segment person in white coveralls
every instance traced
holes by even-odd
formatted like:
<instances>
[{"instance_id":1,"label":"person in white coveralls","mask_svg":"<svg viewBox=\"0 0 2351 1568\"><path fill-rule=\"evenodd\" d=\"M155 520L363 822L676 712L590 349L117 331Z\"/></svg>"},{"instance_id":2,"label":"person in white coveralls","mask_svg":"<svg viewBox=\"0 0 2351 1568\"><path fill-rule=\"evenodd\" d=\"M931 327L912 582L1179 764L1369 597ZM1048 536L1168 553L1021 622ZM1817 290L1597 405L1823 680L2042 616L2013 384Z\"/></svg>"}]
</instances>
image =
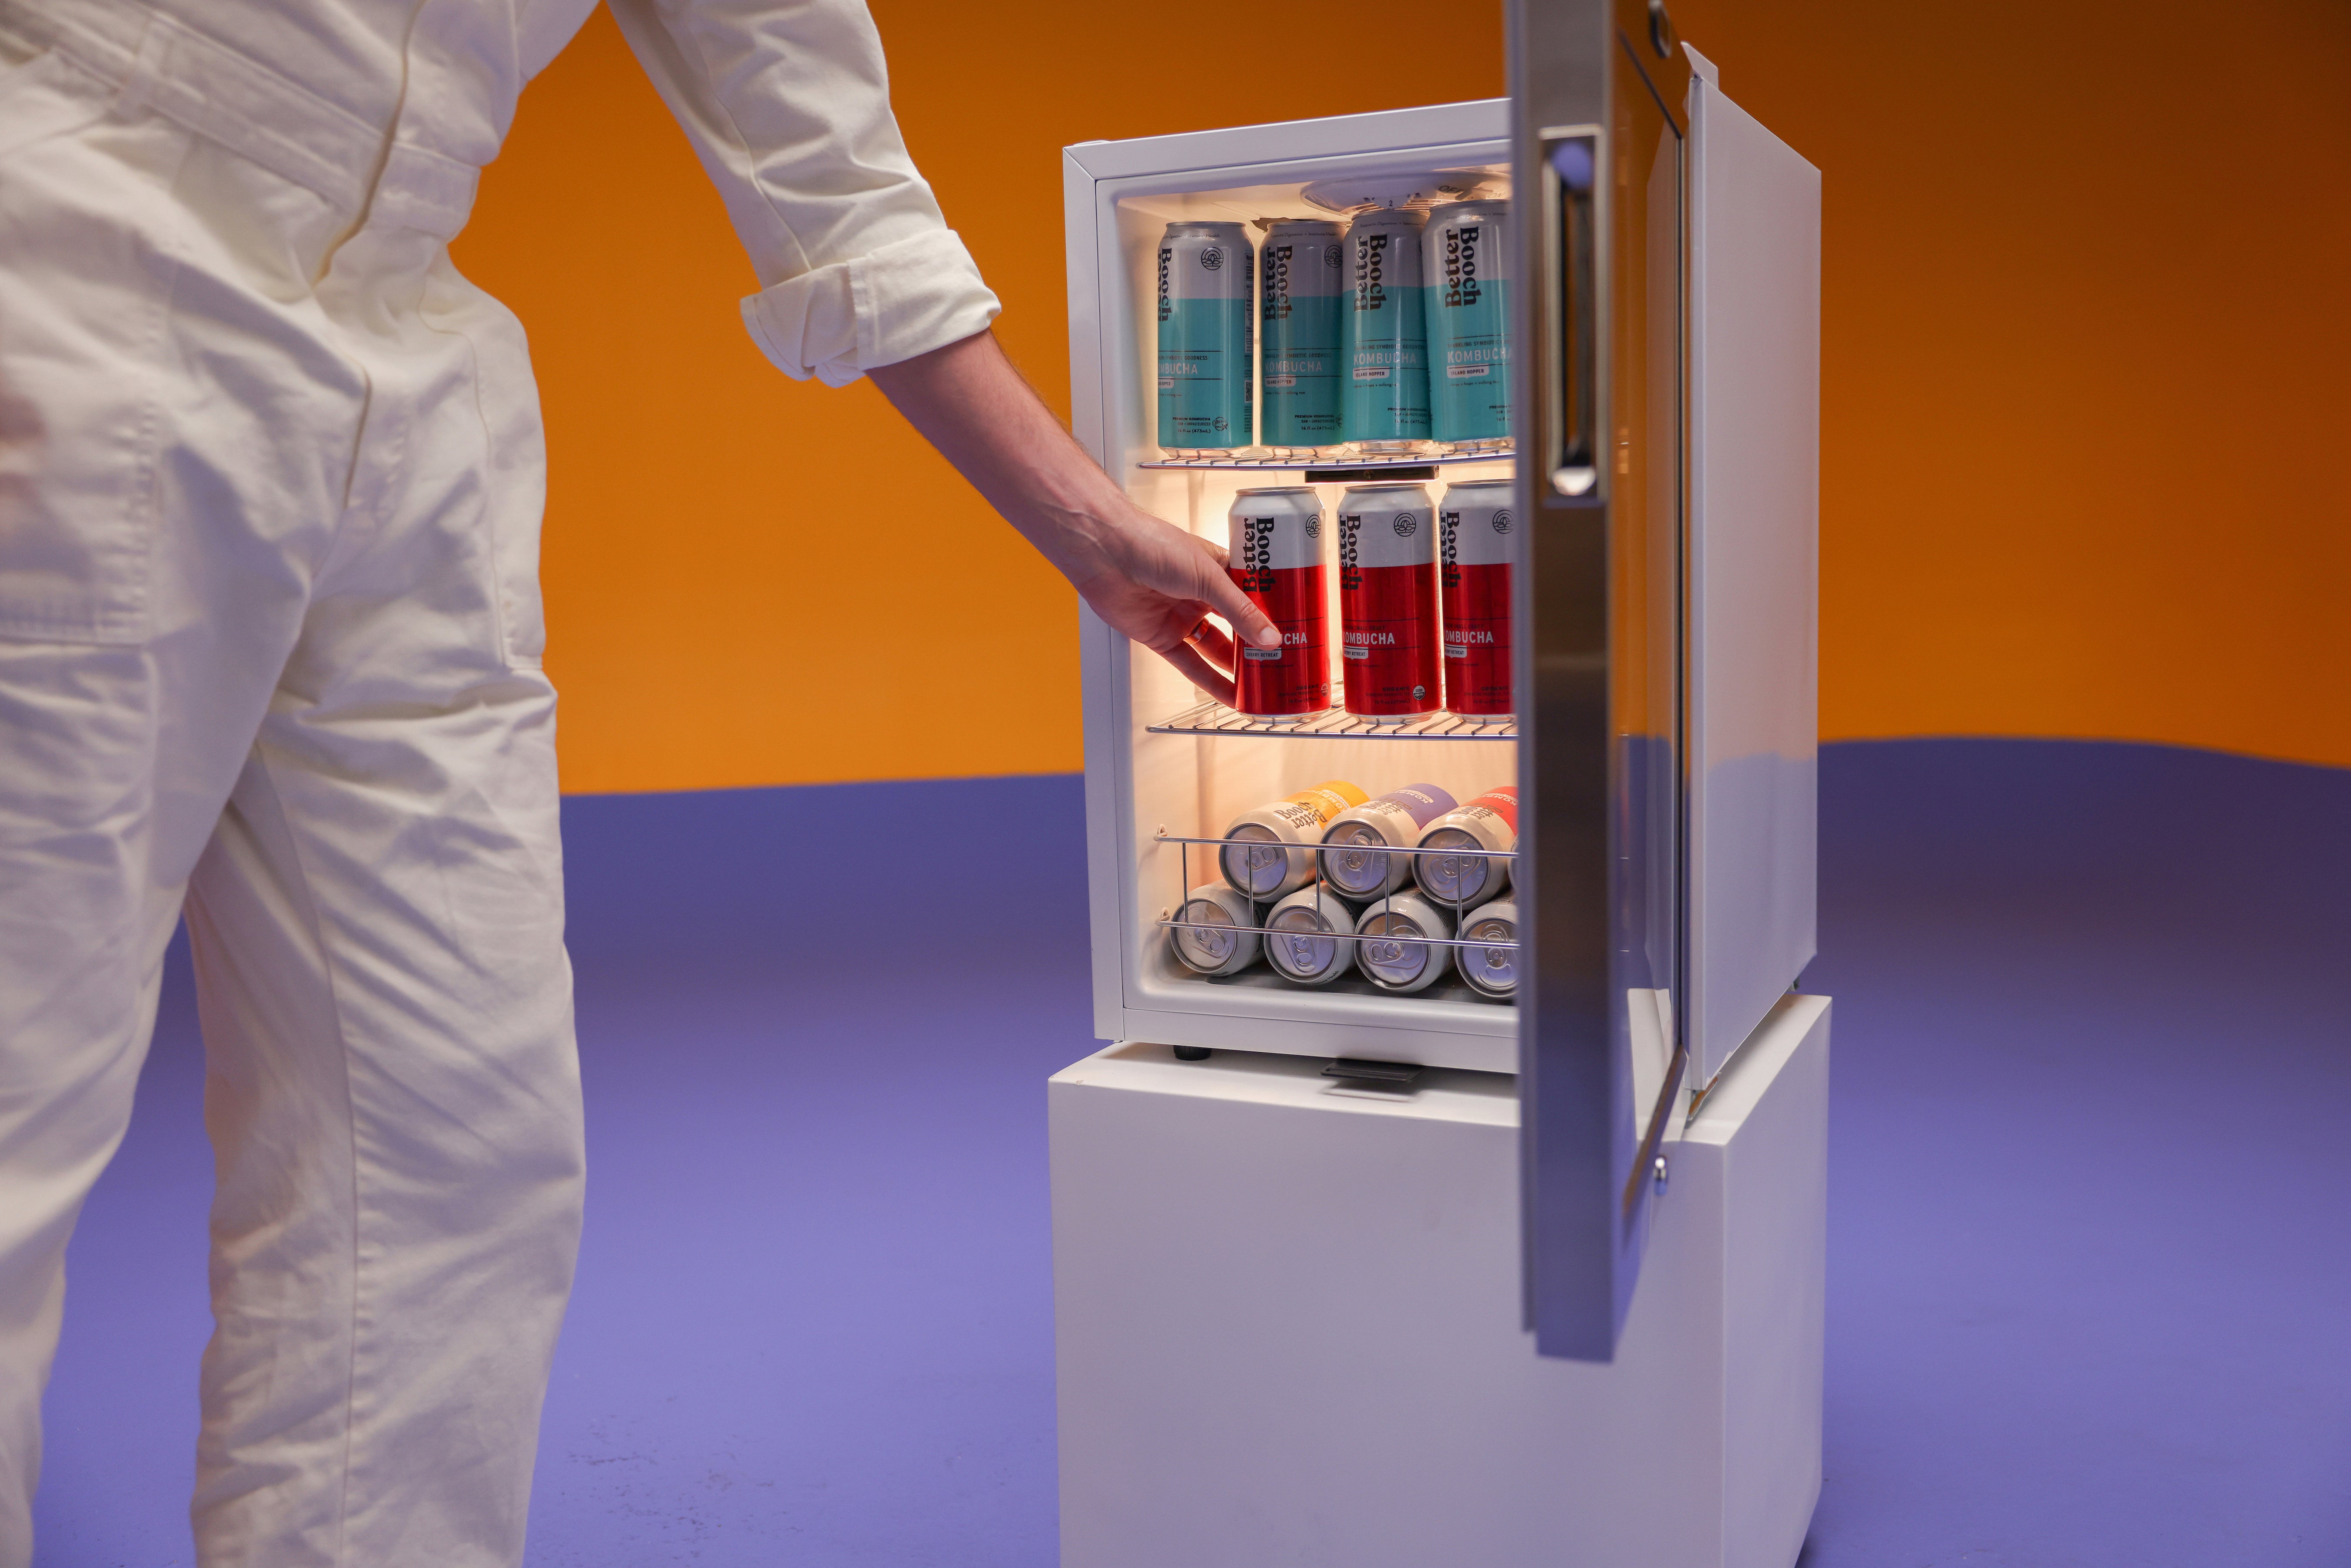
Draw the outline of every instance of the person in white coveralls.
<instances>
[{"instance_id":1,"label":"person in white coveralls","mask_svg":"<svg viewBox=\"0 0 2351 1568\"><path fill-rule=\"evenodd\" d=\"M28 1565L40 1397L58 1331L68 1233L126 1124L172 925L184 911L195 954L218 1180L212 1221L214 1334L204 1357L194 1529L202 1564L463 1567L518 1563L542 1392L573 1268L582 1193L580 1113L562 923L554 732L536 567L544 485L540 418L520 326L447 257L527 83L584 22L589 0L0 0L0 1568ZM1220 551L1133 508L1019 378L987 329L998 306L909 160L889 109L880 41L860 0L610 0L624 33L715 179L764 287L742 304L752 336L788 375L875 382L1108 620L1217 692L1232 649L1201 617L1213 607L1247 636L1279 641L1223 574ZM743 459L788 473L789 432Z\"/></svg>"}]
</instances>

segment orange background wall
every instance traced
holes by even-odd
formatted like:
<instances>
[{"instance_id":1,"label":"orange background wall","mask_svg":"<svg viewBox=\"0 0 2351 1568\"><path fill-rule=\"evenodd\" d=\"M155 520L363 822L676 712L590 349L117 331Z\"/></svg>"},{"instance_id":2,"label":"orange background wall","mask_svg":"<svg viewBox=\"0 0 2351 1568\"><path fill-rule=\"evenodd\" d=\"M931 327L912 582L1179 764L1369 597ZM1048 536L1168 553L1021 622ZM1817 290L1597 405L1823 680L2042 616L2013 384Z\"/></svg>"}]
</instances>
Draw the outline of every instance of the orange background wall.
<instances>
[{"instance_id":1,"label":"orange background wall","mask_svg":"<svg viewBox=\"0 0 2351 1568\"><path fill-rule=\"evenodd\" d=\"M1966 732L2147 739L2351 765L2351 10L2335 0L2252 0L2228 10L2124 4L1865 5L1847 0L1677 0L1682 31L1722 67L1724 88L1825 172L1823 728L1828 738ZM1080 763L1071 595L865 385L835 392L776 374L742 334L735 300L756 287L714 193L602 14L530 89L457 258L526 320L546 396L552 472L545 565L567 789L595 791L1056 770ZM1228 29L1163 29L1148 6L875 0L907 141L1007 307L998 333L1053 403L1067 406L1058 148L1069 142L1488 95L1500 91L1499 7L1353 0L1348 34L1434 45L1264 78Z\"/></svg>"}]
</instances>

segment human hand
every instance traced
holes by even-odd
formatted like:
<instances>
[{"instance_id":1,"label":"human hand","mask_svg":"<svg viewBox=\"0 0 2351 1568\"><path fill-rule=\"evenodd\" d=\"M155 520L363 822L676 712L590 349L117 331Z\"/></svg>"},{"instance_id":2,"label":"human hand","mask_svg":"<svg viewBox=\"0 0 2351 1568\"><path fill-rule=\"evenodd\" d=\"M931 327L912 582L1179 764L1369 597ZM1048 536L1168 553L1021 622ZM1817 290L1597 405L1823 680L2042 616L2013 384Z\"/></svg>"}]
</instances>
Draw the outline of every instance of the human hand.
<instances>
[{"instance_id":1,"label":"human hand","mask_svg":"<svg viewBox=\"0 0 2351 1568\"><path fill-rule=\"evenodd\" d=\"M1157 653L1199 688L1229 706L1234 700L1235 634L1261 647L1280 647L1281 634L1231 579L1226 549L1120 501L1119 513L1091 528L1095 562L1073 561L1064 566L1079 593L1109 627ZM1232 632L1207 619L1211 613L1223 616Z\"/></svg>"}]
</instances>

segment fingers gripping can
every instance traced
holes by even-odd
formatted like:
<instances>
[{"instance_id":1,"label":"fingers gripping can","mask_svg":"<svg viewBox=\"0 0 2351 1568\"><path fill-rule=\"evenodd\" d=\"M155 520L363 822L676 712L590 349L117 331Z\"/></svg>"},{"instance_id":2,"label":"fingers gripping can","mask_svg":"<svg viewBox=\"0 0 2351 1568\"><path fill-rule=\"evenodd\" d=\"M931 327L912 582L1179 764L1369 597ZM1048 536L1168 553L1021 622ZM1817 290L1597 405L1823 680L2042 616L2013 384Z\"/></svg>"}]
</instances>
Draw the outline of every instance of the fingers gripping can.
<instances>
[{"instance_id":1,"label":"fingers gripping can","mask_svg":"<svg viewBox=\"0 0 2351 1568\"><path fill-rule=\"evenodd\" d=\"M1191 890L1171 929L1172 946L1178 960L1197 973L1212 977L1233 973L1256 963L1261 949L1255 908L1249 899L1220 883L1207 883Z\"/></svg>"},{"instance_id":2,"label":"fingers gripping can","mask_svg":"<svg viewBox=\"0 0 2351 1568\"><path fill-rule=\"evenodd\" d=\"M1451 948L1412 938L1450 938L1453 925L1443 911L1414 893L1400 893L1365 911L1355 928L1360 938L1356 960L1363 972L1379 988L1403 994L1426 988L1452 967Z\"/></svg>"},{"instance_id":3,"label":"fingers gripping can","mask_svg":"<svg viewBox=\"0 0 2351 1568\"><path fill-rule=\"evenodd\" d=\"M1373 451L1408 449L1431 438L1422 253L1423 214L1405 208L1375 208L1357 214L1348 231L1346 256L1349 286L1343 426L1346 437Z\"/></svg>"},{"instance_id":4,"label":"fingers gripping can","mask_svg":"<svg viewBox=\"0 0 2351 1568\"><path fill-rule=\"evenodd\" d=\"M1333 981L1355 967L1355 943L1349 938L1356 921L1345 904L1319 883L1298 890L1280 902L1267 919L1263 950L1272 968L1283 977L1300 985L1315 986Z\"/></svg>"},{"instance_id":5,"label":"fingers gripping can","mask_svg":"<svg viewBox=\"0 0 2351 1568\"><path fill-rule=\"evenodd\" d=\"M1161 448L1175 452L1221 450L1248 446L1253 442L1252 252L1246 229L1239 223L1182 221L1169 224L1157 252L1157 436Z\"/></svg>"},{"instance_id":6,"label":"fingers gripping can","mask_svg":"<svg viewBox=\"0 0 2351 1568\"><path fill-rule=\"evenodd\" d=\"M1515 715L1512 667L1512 574L1520 536L1512 509L1512 481L1499 479L1451 484L1439 503L1441 599L1444 622L1444 705L1455 714L1484 720L1508 720Z\"/></svg>"},{"instance_id":7,"label":"fingers gripping can","mask_svg":"<svg viewBox=\"0 0 2351 1568\"><path fill-rule=\"evenodd\" d=\"M1331 220L1281 219L1271 223L1259 256L1263 443L1276 450L1297 451L1336 445L1342 439L1342 368L1345 266L1342 225Z\"/></svg>"},{"instance_id":8,"label":"fingers gripping can","mask_svg":"<svg viewBox=\"0 0 2351 1568\"><path fill-rule=\"evenodd\" d=\"M1415 484L1354 486L1344 492L1338 513L1344 704L1350 714L1397 722L1434 712L1440 706L1436 531L1434 512L1426 491Z\"/></svg>"},{"instance_id":9,"label":"fingers gripping can","mask_svg":"<svg viewBox=\"0 0 2351 1568\"><path fill-rule=\"evenodd\" d=\"M1456 960L1464 981L1484 999L1508 1002L1514 998L1521 949L1514 945L1520 940L1520 926L1514 902L1507 899L1491 902L1471 911L1462 921L1458 936L1465 942L1474 944L1456 949Z\"/></svg>"},{"instance_id":10,"label":"fingers gripping can","mask_svg":"<svg viewBox=\"0 0 2351 1568\"><path fill-rule=\"evenodd\" d=\"M1489 791L1433 821L1422 834L1416 846L1424 850L1441 850L1448 852L1414 856L1414 875L1423 892L1437 902L1458 909L1496 897L1510 883L1510 860L1491 857L1491 852L1515 850L1518 796L1515 787L1502 787Z\"/></svg>"},{"instance_id":11,"label":"fingers gripping can","mask_svg":"<svg viewBox=\"0 0 2351 1568\"><path fill-rule=\"evenodd\" d=\"M1365 802L1365 791L1344 780L1327 780L1279 800L1242 812L1224 831L1228 842L1218 850L1219 869L1228 885L1259 902L1275 900L1314 880L1316 850L1327 824L1343 811Z\"/></svg>"},{"instance_id":12,"label":"fingers gripping can","mask_svg":"<svg viewBox=\"0 0 2351 1568\"><path fill-rule=\"evenodd\" d=\"M1380 897L1396 891L1411 880L1410 855L1387 853L1387 850L1416 846L1426 825L1457 807L1454 798L1436 785L1424 783L1392 791L1339 813L1323 833L1320 862L1321 874L1335 892L1357 899Z\"/></svg>"},{"instance_id":13,"label":"fingers gripping can","mask_svg":"<svg viewBox=\"0 0 2351 1568\"><path fill-rule=\"evenodd\" d=\"M1432 210L1425 231L1424 259L1432 435L1437 441L1472 450L1507 441L1512 434L1510 398L1508 203L1498 199L1453 203Z\"/></svg>"},{"instance_id":14,"label":"fingers gripping can","mask_svg":"<svg viewBox=\"0 0 2351 1568\"><path fill-rule=\"evenodd\" d=\"M1281 632L1282 643L1273 650L1242 644L1235 679L1237 710L1254 716L1279 717L1322 713L1332 706L1323 516L1317 495L1310 486L1248 488L1238 492L1228 512L1230 577Z\"/></svg>"}]
</instances>

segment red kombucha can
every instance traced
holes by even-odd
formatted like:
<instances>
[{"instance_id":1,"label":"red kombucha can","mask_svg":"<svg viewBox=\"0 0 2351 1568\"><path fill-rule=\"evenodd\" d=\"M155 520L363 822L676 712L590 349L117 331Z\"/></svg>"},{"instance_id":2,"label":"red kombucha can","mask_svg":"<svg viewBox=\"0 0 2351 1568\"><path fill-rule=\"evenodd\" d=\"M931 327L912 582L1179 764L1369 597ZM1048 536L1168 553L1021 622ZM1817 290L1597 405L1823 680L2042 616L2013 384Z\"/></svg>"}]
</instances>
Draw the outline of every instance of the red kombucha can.
<instances>
[{"instance_id":1,"label":"red kombucha can","mask_svg":"<svg viewBox=\"0 0 2351 1568\"><path fill-rule=\"evenodd\" d=\"M1518 537L1512 507L1512 481L1498 479L1451 484L1440 503L1440 577L1444 630L1445 706L1453 713L1484 721L1505 721L1515 717L1512 682L1512 577Z\"/></svg>"},{"instance_id":2,"label":"red kombucha can","mask_svg":"<svg viewBox=\"0 0 2351 1568\"><path fill-rule=\"evenodd\" d=\"M1346 711L1384 722L1408 720L1435 712L1440 707L1436 517L1426 490L1416 484L1390 483L1350 486L1339 507L1340 594Z\"/></svg>"},{"instance_id":3,"label":"red kombucha can","mask_svg":"<svg viewBox=\"0 0 2351 1568\"><path fill-rule=\"evenodd\" d=\"M1237 710L1256 717L1294 717L1322 713L1332 706L1323 517L1316 491L1304 486L1241 489L1229 510L1228 570L1236 582L1283 635L1279 649L1240 646L1235 672Z\"/></svg>"}]
</instances>

